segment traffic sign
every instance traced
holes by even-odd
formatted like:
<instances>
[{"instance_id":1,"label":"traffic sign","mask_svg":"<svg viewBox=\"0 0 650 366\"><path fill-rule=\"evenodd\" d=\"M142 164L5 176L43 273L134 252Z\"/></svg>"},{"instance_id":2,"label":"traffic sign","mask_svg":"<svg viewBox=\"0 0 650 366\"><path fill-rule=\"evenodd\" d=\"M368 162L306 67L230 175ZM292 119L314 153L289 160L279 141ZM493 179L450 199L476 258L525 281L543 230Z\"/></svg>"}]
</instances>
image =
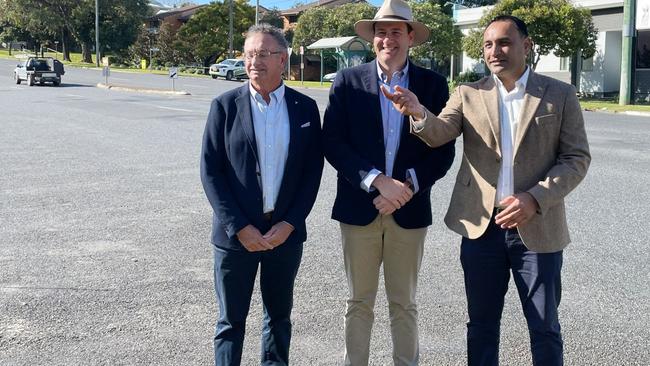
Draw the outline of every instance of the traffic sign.
<instances>
[{"instance_id":1,"label":"traffic sign","mask_svg":"<svg viewBox=\"0 0 650 366\"><path fill-rule=\"evenodd\" d=\"M169 70L169 77L173 79L179 78L178 77L177 68L175 67L171 67Z\"/></svg>"}]
</instances>

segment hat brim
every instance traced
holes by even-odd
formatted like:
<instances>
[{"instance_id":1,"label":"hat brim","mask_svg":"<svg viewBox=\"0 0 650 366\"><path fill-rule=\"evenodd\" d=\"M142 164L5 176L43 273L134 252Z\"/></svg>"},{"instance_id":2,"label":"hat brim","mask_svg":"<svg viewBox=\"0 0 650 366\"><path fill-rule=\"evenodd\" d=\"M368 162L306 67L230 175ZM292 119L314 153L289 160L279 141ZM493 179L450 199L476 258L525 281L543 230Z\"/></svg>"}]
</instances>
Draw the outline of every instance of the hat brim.
<instances>
[{"instance_id":1,"label":"hat brim","mask_svg":"<svg viewBox=\"0 0 650 366\"><path fill-rule=\"evenodd\" d=\"M406 23L410 25L415 33L412 47L417 46L428 41L430 34L429 28L423 23L415 21L409 21L398 19L381 19L379 20L360 20L355 23L354 28L357 35L368 42L372 43L374 38L374 23L379 22L387 22Z\"/></svg>"}]
</instances>

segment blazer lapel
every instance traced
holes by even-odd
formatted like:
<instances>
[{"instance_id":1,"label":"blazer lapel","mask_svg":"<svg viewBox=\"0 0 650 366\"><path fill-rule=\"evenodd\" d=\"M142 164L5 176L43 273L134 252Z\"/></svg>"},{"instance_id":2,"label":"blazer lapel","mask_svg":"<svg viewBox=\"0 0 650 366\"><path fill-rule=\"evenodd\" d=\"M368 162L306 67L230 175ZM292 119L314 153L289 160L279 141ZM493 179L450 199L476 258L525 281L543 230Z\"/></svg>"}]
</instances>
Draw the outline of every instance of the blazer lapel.
<instances>
[{"instance_id":1,"label":"blazer lapel","mask_svg":"<svg viewBox=\"0 0 650 366\"><path fill-rule=\"evenodd\" d=\"M381 142L380 147L383 155L384 146L383 141L384 143L383 123L382 121L380 99L379 94L380 92L377 79L377 66L376 61L372 61L368 65L365 72L362 77L365 89L368 93L369 99L368 104L369 120L374 131L378 132L379 140ZM364 105L360 103L359 106Z\"/></svg>"},{"instance_id":2,"label":"blazer lapel","mask_svg":"<svg viewBox=\"0 0 650 366\"><path fill-rule=\"evenodd\" d=\"M499 156L501 156L500 135L499 101L497 87L495 82L492 76L489 76L480 88L480 93L488 118L489 123L497 145L497 152Z\"/></svg>"},{"instance_id":3,"label":"blazer lapel","mask_svg":"<svg viewBox=\"0 0 650 366\"><path fill-rule=\"evenodd\" d=\"M301 113L300 115L301 106L292 89L285 87L285 100L288 113L290 130L289 141L288 155L285 167L285 171L283 179L286 178L286 174L293 166L297 157L298 159L299 146L301 142L299 137L300 129L300 124L307 122L301 120ZM317 123L320 121L306 121L311 123Z\"/></svg>"},{"instance_id":4,"label":"blazer lapel","mask_svg":"<svg viewBox=\"0 0 650 366\"><path fill-rule=\"evenodd\" d=\"M293 177L293 173L296 169L296 165L303 156L300 156L300 146L302 142L300 138L301 129L300 124L308 122L313 123L320 123L320 121L303 121L300 113L302 106L295 94L295 91L285 86L285 90L284 99L286 103L289 121L289 144L287 158L284 169L281 186L276 201L276 210L281 211L281 206L291 201L290 197L285 197L287 194L285 190L288 186L287 181Z\"/></svg>"},{"instance_id":5,"label":"blazer lapel","mask_svg":"<svg viewBox=\"0 0 650 366\"><path fill-rule=\"evenodd\" d=\"M516 156L519 147L533 119L545 92L546 85L540 82L533 71L531 70L527 83L526 90L520 114L520 117L515 137L513 156Z\"/></svg>"},{"instance_id":6,"label":"blazer lapel","mask_svg":"<svg viewBox=\"0 0 650 366\"><path fill-rule=\"evenodd\" d=\"M235 100L237 108L237 115L235 124L241 126L245 134L258 166L259 171L259 162L256 139L254 131L253 119L251 109L249 85L247 82L240 90L240 95Z\"/></svg>"}]
</instances>

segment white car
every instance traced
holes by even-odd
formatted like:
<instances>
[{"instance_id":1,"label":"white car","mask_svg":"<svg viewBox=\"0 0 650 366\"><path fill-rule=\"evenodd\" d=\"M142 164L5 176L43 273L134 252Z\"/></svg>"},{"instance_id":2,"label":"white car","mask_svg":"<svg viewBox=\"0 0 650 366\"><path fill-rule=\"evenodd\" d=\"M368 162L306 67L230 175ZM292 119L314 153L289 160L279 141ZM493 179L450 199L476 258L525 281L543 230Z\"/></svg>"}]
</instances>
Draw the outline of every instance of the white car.
<instances>
[{"instance_id":1,"label":"white car","mask_svg":"<svg viewBox=\"0 0 650 366\"><path fill-rule=\"evenodd\" d=\"M214 80L218 77L222 77L227 80L247 78L244 66L244 61L236 59L226 59L219 63L211 65L209 69L209 73Z\"/></svg>"},{"instance_id":2,"label":"white car","mask_svg":"<svg viewBox=\"0 0 650 366\"><path fill-rule=\"evenodd\" d=\"M323 81L332 82L333 82L334 78L335 78L337 73L335 71L334 73L330 73L323 76Z\"/></svg>"}]
</instances>

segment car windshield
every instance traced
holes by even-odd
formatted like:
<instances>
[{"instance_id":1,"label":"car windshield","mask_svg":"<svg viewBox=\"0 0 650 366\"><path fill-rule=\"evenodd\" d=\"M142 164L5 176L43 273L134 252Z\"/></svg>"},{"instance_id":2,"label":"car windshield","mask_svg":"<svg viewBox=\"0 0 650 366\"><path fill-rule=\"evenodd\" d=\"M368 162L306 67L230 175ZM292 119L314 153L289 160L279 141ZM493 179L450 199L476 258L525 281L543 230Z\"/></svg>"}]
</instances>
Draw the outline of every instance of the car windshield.
<instances>
[{"instance_id":1,"label":"car windshield","mask_svg":"<svg viewBox=\"0 0 650 366\"><path fill-rule=\"evenodd\" d=\"M228 59L226 60L225 60L221 62L220 63L220 64L225 65L233 65L236 61L237 60Z\"/></svg>"}]
</instances>

